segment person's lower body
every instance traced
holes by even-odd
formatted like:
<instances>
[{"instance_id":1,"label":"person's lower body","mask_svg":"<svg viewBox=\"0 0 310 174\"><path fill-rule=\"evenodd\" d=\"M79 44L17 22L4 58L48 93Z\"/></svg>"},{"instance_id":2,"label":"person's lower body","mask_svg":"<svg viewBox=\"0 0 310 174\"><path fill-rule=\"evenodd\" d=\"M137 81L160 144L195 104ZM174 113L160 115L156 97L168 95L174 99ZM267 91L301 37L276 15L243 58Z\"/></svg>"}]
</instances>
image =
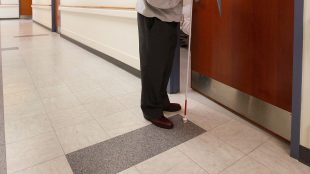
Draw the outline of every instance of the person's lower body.
<instances>
[{"instance_id":1,"label":"person's lower body","mask_svg":"<svg viewBox=\"0 0 310 174\"><path fill-rule=\"evenodd\" d=\"M167 121L163 114L164 110L172 111L176 111L181 109L180 105L170 103L169 98L167 92L167 88L175 54L178 36L177 31L178 23L174 22L164 22L156 18L151 18L138 14L139 42L140 57L141 79L142 84L141 101L141 108L143 112L145 118L160 127L167 128L173 128L170 126L160 125L160 123L154 123L154 120L160 121Z\"/></svg>"}]
</instances>

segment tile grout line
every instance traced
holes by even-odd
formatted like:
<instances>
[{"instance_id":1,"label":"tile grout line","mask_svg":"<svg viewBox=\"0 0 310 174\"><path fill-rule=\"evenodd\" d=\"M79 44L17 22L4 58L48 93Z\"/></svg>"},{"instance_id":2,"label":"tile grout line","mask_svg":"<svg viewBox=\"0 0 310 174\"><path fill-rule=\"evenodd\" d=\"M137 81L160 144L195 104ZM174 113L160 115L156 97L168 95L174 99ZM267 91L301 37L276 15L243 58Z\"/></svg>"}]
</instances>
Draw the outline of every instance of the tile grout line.
<instances>
[{"instance_id":1,"label":"tile grout line","mask_svg":"<svg viewBox=\"0 0 310 174\"><path fill-rule=\"evenodd\" d=\"M20 169L16 171L15 171L12 173L10 174L13 174L23 171L30 169L36 166L38 166L45 163L52 161L61 157L64 157L64 155L59 155L59 156L52 158L48 160L45 160L43 161L33 165L22 169Z\"/></svg>"},{"instance_id":2,"label":"tile grout line","mask_svg":"<svg viewBox=\"0 0 310 174\"><path fill-rule=\"evenodd\" d=\"M43 108L44 108L44 113L48 120L50 125L53 130L54 134L55 135L62 150L64 155L65 155L65 152L60 142L59 138L53 125L51 120L45 107L42 100L43 100L40 94L39 93L40 103L41 103ZM36 90L38 91L38 87L37 89L36 85L34 85ZM31 78L33 81L32 75Z\"/></svg>"},{"instance_id":3,"label":"tile grout line","mask_svg":"<svg viewBox=\"0 0 310 174\"><path fill-rule=\"evenodd\" d=\"M244 156L243 156L239 159L233 162L233 163L226 167L222 170L218 173L220 174L224 172L228 169L236 164L243 159L247 157L247 156L245 153Z\"/></svg>"},{"instance_id":4,"label":"tile grout line","mask_svg":"<svg viewBox=\"0 0 310 174\"><path fill-rule=\"evenodd\" d=\"M109 138L106 140L111 139L115 137L111 137L106 131L95 117L85 108L85 104L84 104L75 96L73 91L72 90L68 85L62 78L61 80L64 84L70 91L74 97L85 110L91 117L100 127L106 134ZM62 144L61 144L58 136L56 132L55 128L50 119L48 112L47 113L45 106L44 108L46 116L49 121L51 126L52 127L55 134L64 154L65 155L67 154L63 148ZM34 80L31 72L30 72L28 67L26 63L28 73L30 74L33 84L35 84L34 82ZM39 94L38 94L40 99L40 103L44 106L43 104L42 101L43 99L41 95ZM38 91L38 87L35 85L34 86L37 92ZM104 90L101 86L100 84L100 89ZM111 98L116 98L113 96L111 96ZM55 72L56 74L58 73L56 72ZM117 112L118 113L122 111ZM101 142L96 143L97 144ZM83 73L85 74L84 71ZM82 124L84 123L79 123ZM68 109L70 109L69 107ZM110 113L109 115L111 115ZM71 151L70 153L72 153Z\"/></svg>"},{"instance_id":5,"label":"tile grout line","mask_svg":"<svg viewBox=\"0 0 310 174\"><path fill-rule=\"evenodd\" d=\"M208 174L210 173L202 167L192 159L188 156L182 151L177 147L181 145L182 144L179 145L175 147L177 151L178 151L186 157L186 158L194 163L200 168ZM168 172L172 170L175 166L172 167L168 170L166 171ZM187 143L185 142L181 144ZM196 136L195 138L197 138ZM189 139L188 141L190 141Z\"/></svg>"},{"instance_id":6,"label":"tile grout line","mask_svg":"<svg viewBox=\"0 0 310 174\"><path fill-rule=\"evenodd\" d=\"M276 172L276 174L281 174L277 172L279 171L276 171L271 168L270 168L264 164L252 157L248 155L248 158L250 158L259 164L260 164L273 172Z\"/></svg>"},{"instance_id":7,"label":"tile grout line","mask_svg":"<svg viewBox=\"0 0 310 174\"><path fill-rule=\"evenodd\" d=\"M153 158L155 158L162 154L163 154L169 151L175 149L173 148L177 149L175 150L179 152L179 149L176 148L178 146L173 147L170 149L161 153L157 154L157 155L150 158L146 160L141 162L141 163L134 165L136 169L140 172L138 173L144 173L140 171L136 166L144 162ZM162 172L166 173L170 171L175 167L182 162L184 161L179 161L181 162L177 164L177 165L169 167L169 168ZM182 153L181 151L180 153ZM190 158L189 160L191 160Z\"/></svg>"},{"instance_id":8,"label":"tile grout line","mask_svg":"<svg viewBox=\"0 0 310 174\"><path fill-rule=\"evenodd\" d=\"M211 128L206 130L207 129L204 129L208 132L211 132L215 129L226 124L227 124L233 120L234 119L230 119L226 121ZM196 124L193 120L190 119L192 118L188 118L189 120ZM190 113L189 114L190 116Z\"/></svg>"},{"instance_id":9,"label":"tile grout line","mask_svg":"<svg viewBox=\"0 0 310 174\"><path fill-rule=\"evenodd\" d=\"M50 117L49 117L45 107L44 108L44 112L45 110L44 114L49 118L46 119L48 119L50 124L53 128L53 131L51 129L51 133L52 132L54 132L59 142L59 139L56 133L55 129L51 123ZM26 63L28 73L30 74L32 81L34 84L34 79L32 73L30 73L29 69L29 65L28 67ZM42 105L43 106L44 106L42 102L42 98L43 99L41 95L39 93L39 100L41 101L39 101ZM34 86L36 90L37 92L38 90L38 86L34 85ZM101 124L99 122L98 123L101 127ZM97 119L95 118L93 119L97 121ZM25 63L25 60L22 61ZM65 153L63 149L64 155ZM91 114L90 114L91 116L93 115ZM40 136L38 135L37 135L35 136ZM34 167L32 166L31 166L29 167ZM87 109L86 111L88 112Z\"/></svg>"},{"instance_id":10,"label":"tile grout line","mask_svg":"<svg viewBox=\"0 0 310 174\"><path fill-rule=\"evenodd\" d=\"M62 80L64 84L70 91L74 97L79 103L82 108L83 106L83 108L93 120L94 121L95 121L108 137L109 138L103 141L109 140L116 137L111 136L95 117L90 112L85 106L87 104L85 104L76 96L74 91L70 88L66 82L62 79ZM106 91L97 80L91 80L95 82L95 83L99 85L100 88L99 89ZM110 96L106 99L114 99L119 100L114 96L109 94ZM123 111L119 111L106 115L107 116L122 112ZM101 143L102 142L97 142L97 143L90 145L84 148ZM85 74L87 76L89 75L82 70L81 70L83 74ZM56 132L55 130L55 133L57 137L59 142L60 141ZM130 110L124 106L120 103L126 110ZM65 156L67 155L65 151L63 150L64 152ZM84 51L82 52L87 52L88 54L88 51ZM73 127L75 125L73 125L69 127ZM63 149L63 148L61 144L60 142L62 149ZM84 123L80 123L78 124L82 124ZM56 74L58 74L57 71ZM125 134L129 132L124 133ZM68 153L69 154L73 152ZM52 125L54 128L53 124ZM121 96L120 94L119 96Z\"/></svg>"},{"instance_id":11,"label":"tile grout line","mask_svg":"<svg viewBox=\"0 0 310 174\"><path fill-rule=\"evenodd\" d=\"M214 127L210 129L208 129L208 132L215 129L228 123L233 121L235 119L231 116L226 114L221 111L220 111L217 109L211 108L213 107L208 106L205 104L193 98L192 98L189 96L190 99L193 100L199 104L205 106L209 107L208 108L220 113L221 114L225 115L228 119L229 118L228 120L222 123L217 125ZM207 114L211 112L207 110L207 112L206 110Z\"/></svg>"},{"instance_id":12,"label":"tile grout line","mask_svg":"<svg viewBox=\"0 0 310 174\"><path fill-rule=\"evenodd\" d=\"M34 82L33 75L29 70L29 68L26 63L27 68L26 68L28 72L29 73L35 88L38 93L40 99L40 103L41 103L44 109L46 116L49 121L51 127L52 127L54 134L55 135L64 155L68 163L68 161L66 157L66 153L61 142L56 130L55 126L53 125L48 112L45 107L43 103L44 98L43 98L39 92L38 87ZM76 97L68 86L64 81L64 79L59 79L57 80L61 80L62 83L63 81L63 85L69 89L73 96L78 102L80 104L81 104L77 97ZM54 73L58 75L59 74L55 71ZM49 36L54 37L53 35L49 35ZM72 170L71 166L69 165L71 170ZM69 109L71 108L66 108ZM84 109L84 106L83 107Z\"/></svg>"},{"instance_id":13,"label":"tile grout line","mask_svg":"<svg viewBox=\"0 0 310 174\"><path fill-rule=\"evenodd\" d=\"M44 161L41 162L28 167L29 168L22 169L18 171L20 171L24 170L37 166L46 162L51 161L60 157L63 156L65 157L66 154L60 142L59 138L53 125L51 121L47 112L46 108L45 108L42 100L43 100L42 96L39 94L37 85L35 85L33 77L33 75L29 70L29 68L27 64L23 58L23 61L26 66L26 68L29 74L32 81L32 83L34 86L34 87L38 93L39 99L39 101L44 109L44 113L48 120L52 129L54 130L50 132L53 132L57 139L57 141L62 150L63 154L52 159ZM66 158L67 162L69 161ZM70 168L72 171L71 167ZM52 35L51 37L53 37Z\"/></svg>"},{"instance_id":14,"label":"tile grout line","mask_svg":"<svg viewBox=\"0 0 310 174\"><path fill-rule=\"evenodd\" d=\"M24 138L16 141L11 141L13 142L6 143L6 145L10 145L24 141L26 141L26 140L34 138L43 135L41 134L51 133L54 131L52 130L44 132L43 132L35 135Z\"/></svg>"},{"instance_id":15,"label":"tile grout line","mask_svg":"<svg viewBox=\"0 0 310 174\"><path fill-rule=\"evenodd\" d=\"M189 99L193 100L198 103L205 106L209 107L209 108L221 113L221 114L225 114L218 108L214 108L210 106L206 106L208 105L200 101L198 101L198 100L194 98L194 96L189 95ZM216 106L222 108L220 109L224 109L224 110L229 112L233 114L232 112L224 108L216 103L212 101L210 101L214 104L216 104ZM230 115L229 117L231 117Z\"/></svg>"},{"instance_id":16,"label":"tile grout line","mask_svg":"<svg viewBox=\"0 0 310 174\"><path fill-rule=\"evenodd\" d=\"M39 99L39 101L42 105L42 106L44 109L44 113L47 118L49 122L51 127L52 127L55 137L56 136L58 143L62 150L64 156L65 154L65 152L59 140L59 138L53 125L49 117L46 109L44 105L42 100L43 100L41 95L38 93L40 101ZM29 74L32 81L32 83L37 92L39 92L38 87L35 85L33 76L30 71L29 68L24 59L23 60L23 61L25 64L27 68L26 68ZM37 165L34 165L31 167L35 166ZM52 35L51 37L53 37Z\"/></svg>"},{"instance_id":17,"label":"tile grout line","mask_svg":"<svg viewBox=\"0 0 310 174\"><path fill-rule=\"evenodd\" d=\"M176 149L186 156L187 158L193 162L198 166L204 171L208 174L210 173L199 164L195 161L189 156L183 152L183 151L178 148L178 146L176 146ZM185 142L181 144L187 143ZM194 137L197 138L199 137ZM190 141L189 139L188 141Z\"/></svg>"},{"instance_id":18,"label":"tile grout line","mask_svg":"<svg viewBox=\"0 0 310 174\"><path fill-rule=\"evenodd\" d=\"M99 122L90 112L86 107L85 105L87 104L83 104L78 97L77 98L75 94L74 96L74 93L70 87L68 87L68 85L64 82L67 87L77 100L81 106L93 120L94 121L95 121L104 132L108 137L108 139L114 138L110 136L107 132L102 126ZM105 90L103 89L102 88L99 84L100 88L100 89ZM99 142L95 144L101 143ZM71 152L67 154L73 153ZM67 155L65 152L65 156ZM113 98L112 95L111 98ZM89 147L88 145L87 147ZM85 146L84 148L86 148ZM71 166L70 167L71 169Z\"/></svg>"},{"instance_id":19,"label":"tile grout line","mask_svg":"<svg viewBox=\"0 0 310 174\"><path fill-rule=\"evenodd\" d=\"M260 149L259 148L268 143L271 139L271 137L269 140L263 143L254 150L248 154L248 157L252 159L258 163L262 165L273 172L279 173L276 171L275 171L264 164L254 158L249 155L251 154L255 151Z\"/></svg>"},{"instance_id":20,"label":"tile grout line","mask_svg":"<svg viewBox=\"0 0 310 174\"><path fill-rule=\"evenodd\" d=\"M36 135L34 136L29 137L19 140L8 143L7 142L4 144L8 145L12 145L11 144L19 142L24 141L29 138L33 138L34 137L38 135ZM4 99L5 98L3 98L3 106L4 104L3 111L4 109L4 108L10 106L15 106L19 104L7 105L5 104ZM18 93L27 91L27 88L26 90L18 91L20 92L9 93L10 96L11 94L14 95L18 94ZM12 120L10 121L15 121L23 119L26 119L24 118L18 118L20 119ZM26 65L24 61L22 59L23 64ZM2 57L1 59L1 67L2 65ZM4 97L4 95L8 95L7 94L3 94L3 96ZM1 78L3 75L2 73L2 75ZM3 82L2 85L3 87ZM32 115L35 116L37 115ZM5 126L5 121L4 124ZM16 48L18 48L17 46Z\"/></svg>"},{"instance_id":21,"label":"tile grout line","mask_svg":"<svg viewBox=\"0 0 310 174\"><path fill-rule=\"evenodd\" d=\"M267 140L266 141L262 143L254 149L248 153L245 153L245 155L230 165L222 170L219 174L223 173L224 171L225 173L225 170L231 167L237 163L238 162L247 157L251 158L252 159L261 164L261 163L249 156L250 154L262 146L269 141L269 139ZM262 165L268 169L270 169L270 168L262 164ZM231 146L229 143L227 143L220 139L222 141L227 144ZM236 149L236 148L232 146L232 147Z\"/></svg>"},{"instance_id":22,"label":"tile grout line","mask_svg":"<svg viewBox=\"0 0 310 174\"><path fill-rule=\"evenodd\" d=\"M70 87L68 87L69 89L77 99L81 105L85 110L94 120L99 126L108 136L109 138L103 141L105 141L116 137L117 136L111 136L104 127L100 124L99 120L95 117L93 115L86 107L85 105L92 103L93 102L85 103L85 104L80 101L80 99L75 96L74 93ZM110 96L107 98L101 101L97 101L95 102L100 102L105 101L110 99L114 99L118 101L125 109L124 110L116 111L116 112L105 115L105 117L111 116L111 115L119 113L126 111L128 111L134 108L135 107L129 108L128 108L121 103L118 98L119 97L123 95L116 95L116 96L109 94ZM95 84L99 83L100 84L98 84L100 88L98 88L104 91L107 92L106 89L104 89L99 82L100 81L94 80L93 81L97 83ZM126 133L120 134L122 135L128 133L127 131ZM134 92L130 93L128 94L133 94ZM118 136L120 136L119 134ZM100 141L99 143L101 143ZM96 144L98 144L97 142Z\"/></svg>"},{"instance_id":23,"label":"tile grout line","mask_svg":"<svg viewBox=\"0 0 310 174\"><path fill-rule=\"evenodd\" d=\"M121 136L127 133L134 131L135 130L132 130L128 132L126 132L122 134L115 136L111 136L107 131L94 116L90 113L89 112L85 107L86 106L82 105L83 107L83 109L84 107L86 111L93 119L106 134L108 137L109 138L101 142L98 142L96 143L83 148L82 149L98 144L108 140L112 139L116 137ZM111 116L111 115L120 113L125 111L129 111L131 109L127 109L123 111L119 111L111 114L106 115L106 117ZM140 128L134 129L136 130L142 128L141 126ZM71 152L67 154L73 153ZM146 125L147 126L150 124ZM81 150L80 148L79 150Z\"/></svg>"},{"instance_id":24,"label":"tile grout line","mask_svg":"<svg viewBox=\"0 0 310 174\"><path fill-rule=\"evenodd\" d=\"M272 137L268 137L267 139L255 148L246 155L249 155L260 148L261 147L272 139Z\"/></svg>"},{"instance_id":25,"label":"tile grout line","mask_svg":"<svg viewBox=\"0 0 310 174\"><path fill-rule=\"evenodd\" d=\"M243 159L247 157L246 153L244 156L243 156L239 159L233 162L233 163L226 167L222 169L219 173L220 174L224 173L225 171L236 164Z\"/></svg>"},{"instance_id":26,"label":"tile grout line","mask_svg":"<svg viewBox=\"0 0 310 174\"><path fill-rule=\"evenodd\" d=\"M239 152L241 152L239 153L243 155L242 156L231 164L224 168L218 173L220 173L224 172L224 171L238 162L243 158L246 156L247 156L247 154L241 151L228 143L227 143L219 138L216 137L218 136L213 135L212 132L210 132L212 136L213 136L219 140L219 141L228 146ZM200 139L203 141L206 141L202 139Z\"/></svg>"},{"instance_id":27,"label":"tile grout line","mask_svg":"<svg viewBox=\"0 0 310 174\"><path fill-rule=\"evenodd\" d=\"M226 145L227 145L237 151L241 153L242 155L242 156L231 164L226 167L219 172L219 174L221 173L228 168L232 166L237 162L239 161L246 156L248 155L242 152L238 149L233 146L232 146L229 144L216 137L217 136L213 135L211 136L215 136L215 138L216 138L221 142ZM189 156L185 154L182 150L178 149L179 150L182 152L193 161L203 169L205 169L197 163ZM200 136L194 138L197 138L204 142L206 141L200 138L201 134ZM210 132L209 130L208 132ZM186 143L185 141L184 143Z\"/></svg>"},{"instance_id":28,"label":"tile grout line","mask_svg":"<svg viewBox=\"0 0 310 174\"><path fill-rule=\"evenodd\" d=\"M225 142L227 141L218 136L214 134L214 136L223 142L227 144L245 154L248 155L253 152L266 143L273 137L269 136L268 137L265 141L264 141L258 145L250 151L246 153L243 152L236 147L234 147L236 146L232 144L229 142ZM251 127L236 120L231 120L226 123L216 127L217 128L221 127L219 126L225 126L223 125L228 124L235 121L241 124L243 124L244 127L245 126L251 129L253 129L252 127ZM211 129L210 131L207 131L212 134L213 131L214 133L215 129ZM255 131L258 131L256 130L254 129Z\"/></svg>"},{"instance_id":29,"label":"tile grout line","mask_svg":"<svg viewBox=\"0 0 310 174\"><path fill-rule=\"evenodd\" d=\"M213 131L221 126L225 126L224 125L229 123L233 121L233 119L229 119L231 120L228 120L224 123L219 124L212 128L208 130L208 132L212 132Z\"/></svg>"},{"instance_id":30,"label":"tile grout line","mask_svg":"<svg viewBox=\"0 0 310 174\"><path fill-rule=\"evenodd\" d=\"M137 167L135 164L134 166L132 166L139 174L143 174ZM127 170L127 169L126 168L126 170Z\"/></svg>"}]
</instances>

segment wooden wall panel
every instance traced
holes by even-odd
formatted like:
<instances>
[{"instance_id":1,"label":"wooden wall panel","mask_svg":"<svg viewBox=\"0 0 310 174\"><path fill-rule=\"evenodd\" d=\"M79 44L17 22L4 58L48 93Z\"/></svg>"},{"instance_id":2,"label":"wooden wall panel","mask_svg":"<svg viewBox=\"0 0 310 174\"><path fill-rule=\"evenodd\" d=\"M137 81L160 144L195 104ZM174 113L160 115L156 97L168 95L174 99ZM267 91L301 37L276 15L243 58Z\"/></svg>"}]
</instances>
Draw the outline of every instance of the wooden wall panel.
<instances>
[{"instance_id":1,"label":"wooden wall panel","mask_svg":"<svg viewBox=\"0 0 310 174\"><path fill-rule=\"evenodd\" d=\"M216 1L200 0L194 7L192 62L192 69L200 73L237 89L258 98L288 111L291 111L292 86L293 44L293 20L294 0L222 0L223 10L223 14L220 18Z\"/></svg>"}]
</instances>

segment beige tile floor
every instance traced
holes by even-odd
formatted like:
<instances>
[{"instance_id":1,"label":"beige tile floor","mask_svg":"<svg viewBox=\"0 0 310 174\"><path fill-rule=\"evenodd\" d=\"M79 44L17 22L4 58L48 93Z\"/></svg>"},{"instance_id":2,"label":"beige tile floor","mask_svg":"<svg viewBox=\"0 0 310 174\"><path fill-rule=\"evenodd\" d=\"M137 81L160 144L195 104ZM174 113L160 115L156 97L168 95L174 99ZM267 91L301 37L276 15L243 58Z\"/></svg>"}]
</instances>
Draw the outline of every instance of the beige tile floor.
<instances>
[{"instance_id":1,"label":"beige tile floor","mask_svg":"<svg viewBox=\"0 0 310 174\"><path fill-rule=\"evenodd\" d=\"M4 89L7 165L9 174L68 174L73 173L65 157L66 154L150 124L142 118L142 114L139 108L140 86L139 79L71 43L27 20L14 20L12 21L0 21L2 47L19 47L19 50L2 52ZM190 120L209 131L204 134L130 168L122 173L133 174L149 174L153 173L180 174L265 174L269 173L286 174L310 174L310 168L289 157L289 146L256 127L241 120L233 114L191 90L189 102L189 116ZM48 34L48 36L21 38L14 38L14 36L25 34ZM171 95L171 101L183 103L183 94ZM184 75L185 59L182 58L182 82L184 82ZM183 55L186 50L182 50Z\"/></svg>"}]
</instances>

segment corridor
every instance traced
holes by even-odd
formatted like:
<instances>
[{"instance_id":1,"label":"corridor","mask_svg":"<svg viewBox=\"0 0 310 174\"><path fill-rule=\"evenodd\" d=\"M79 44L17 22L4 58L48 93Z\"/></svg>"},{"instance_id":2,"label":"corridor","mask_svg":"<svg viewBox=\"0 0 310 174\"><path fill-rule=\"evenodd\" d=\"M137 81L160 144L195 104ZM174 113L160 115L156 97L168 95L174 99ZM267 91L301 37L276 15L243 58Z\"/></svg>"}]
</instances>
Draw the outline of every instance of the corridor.
<instances>
[{"instance_id":1,"label":"corridor","mask_svg":"<svg viewBox=\"0 0 310 174\"><path fill-rule=\"evenodd\" d=\"M99 57L64 39L58 34L53 33L29 20L1 20L0 24L4 113L4 123L0 122L0 135L5 131L5 142L0 142L0 152L6 152L6 159L0 159L6 161L7 170L9 174L82 174L94 173L98 174L113 173L134 174L265 174L310 174L310 168L289 156L289 144L279 139L230 112L192 90L189 95L189 116L190 122L184 124L181 119L182 111L178 113L164 113L176 123L176 130L167 134L163 138L151 133L157 131L163 133L144 119L140 107L140 79ZM184 92L170 96L173 102L184 103ZM181 58L181 66L186 67L186 50L182 50L184 54ZM184 71L180 80L184 82ZM154 139L150 143L150 136Z\"/></svg>"}]
</instances>

